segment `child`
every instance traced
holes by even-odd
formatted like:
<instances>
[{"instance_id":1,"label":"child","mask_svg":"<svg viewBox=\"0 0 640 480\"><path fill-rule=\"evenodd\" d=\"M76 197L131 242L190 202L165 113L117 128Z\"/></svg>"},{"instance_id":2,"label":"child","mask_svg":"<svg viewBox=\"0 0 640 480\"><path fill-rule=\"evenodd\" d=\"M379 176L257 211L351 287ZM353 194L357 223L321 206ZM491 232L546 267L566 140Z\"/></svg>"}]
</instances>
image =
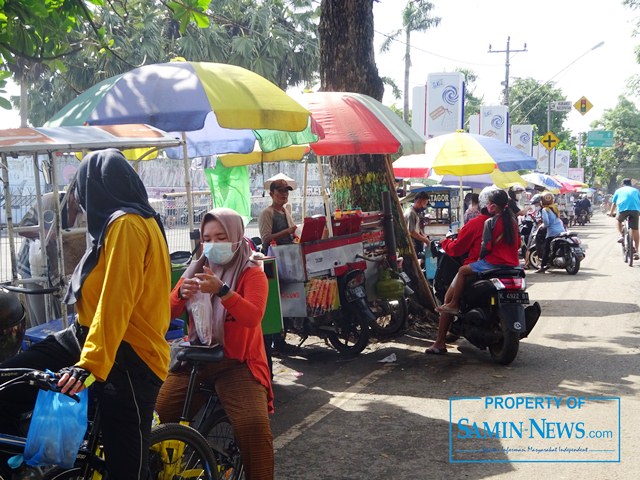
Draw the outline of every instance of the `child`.
<instances>
[{"instance_id":1,"label":"child","mask_svg":"<svg viewBox=\"0 0 640 480\"><path fill-rule=\"evenodd\" d=\"M499 267L513 268L519 266L518 250L520 246L520 237L518 233L517 224L513 214L507 206L509 197L504 190L496 190L490 194L487 209L493 217L485 221L480 256L480 260L461 267L445 295L445 304L435 309L441 313L459 314L459 301L462 295L467 278L471 275Z\"/></svg>"}]
</instances>

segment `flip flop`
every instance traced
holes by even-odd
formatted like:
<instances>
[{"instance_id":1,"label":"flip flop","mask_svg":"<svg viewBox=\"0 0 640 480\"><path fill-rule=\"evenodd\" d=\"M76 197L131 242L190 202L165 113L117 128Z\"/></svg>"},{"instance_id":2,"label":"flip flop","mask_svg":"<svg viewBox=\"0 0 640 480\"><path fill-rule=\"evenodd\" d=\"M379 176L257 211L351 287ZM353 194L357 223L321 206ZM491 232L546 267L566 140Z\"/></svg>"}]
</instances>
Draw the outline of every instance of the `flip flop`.
<instances>
[{"instance_id":1,"label":"flip flop","mask_svg":"<svg viewBox=\"0 0 640 480\"><path fill-rule=\"evenodd\" d=\"M436 311L440 313L450 314L453 315L460 315L460 310L449 307L443 305L436 307Z\"/></svg>"},{"instance_id":2,"label":"flip flop","mask_svg":"<svg viewBox=\"0 0 640 480\"><path fill-rule=\"evenodd\" d=\"M640 260L640 255L638 254L634 254L633 259L636 260Z\"/></svg>"},{"instance_id":3,"label":"flip flop","mask_svg":"<svg viewBox=\"0 0 640 480\"><path fill-rule=\"evenodd\" d=\"M445 348L441 348L433 347L434 346L430 347L425 350L425 354L436 355L446 355L447 353L447 349Z\"/></svg>"}]
</instances>

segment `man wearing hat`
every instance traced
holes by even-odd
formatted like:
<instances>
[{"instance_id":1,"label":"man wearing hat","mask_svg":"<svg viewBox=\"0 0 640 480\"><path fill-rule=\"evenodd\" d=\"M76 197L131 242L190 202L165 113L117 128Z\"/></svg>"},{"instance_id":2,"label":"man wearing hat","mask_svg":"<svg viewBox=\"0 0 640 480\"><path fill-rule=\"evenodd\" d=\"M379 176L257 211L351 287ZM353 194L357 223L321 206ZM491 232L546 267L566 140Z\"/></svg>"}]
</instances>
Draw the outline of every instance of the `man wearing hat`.
<instances>
[{"instance_id":1,"label":"man wearing hat","mask_svg":"<svg viewBox=\"0 0 640 480\"><path fill-rule=\"evenodd\" d=\"M264 252L274 240L277 245L284 245L293 243L294 234L297 227L285 205L288 201L289 192L293 189L286 180L278 179L271 182L269 188L269 194L272 199L272 204L260 213L258 220L258 224Z\"/></svg>"}]
</instances>

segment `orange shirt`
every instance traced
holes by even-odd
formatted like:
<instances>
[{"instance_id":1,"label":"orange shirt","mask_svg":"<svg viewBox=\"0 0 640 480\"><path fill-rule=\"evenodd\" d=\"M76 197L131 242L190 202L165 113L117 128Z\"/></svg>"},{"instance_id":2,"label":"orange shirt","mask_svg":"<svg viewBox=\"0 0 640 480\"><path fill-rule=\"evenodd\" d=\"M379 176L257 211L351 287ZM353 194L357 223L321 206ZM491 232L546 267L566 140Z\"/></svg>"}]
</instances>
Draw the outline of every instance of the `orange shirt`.
<instances>
[{"instance_id":1,"label":"orange shirt","mask_svg":"<svg viewBox=\"0 0 640 480\"><path fill-rule=\"evenodd\" d=\"M270 375L265 350L261 322L264 315L268 293L268 281L261 267L253 267L245 270L240 277L236 286L231 296L221 302L228 314L224 326L224 354L226 358L235 359L247 364L253 376L268 390L269 412L273 412L273 394ZM178 298L178 292L183 280L181 278L170 294L172 318L176 318L184 312L186 301ZM192 320L189 328L193 328Z\"/></svg>"}]
</instances>

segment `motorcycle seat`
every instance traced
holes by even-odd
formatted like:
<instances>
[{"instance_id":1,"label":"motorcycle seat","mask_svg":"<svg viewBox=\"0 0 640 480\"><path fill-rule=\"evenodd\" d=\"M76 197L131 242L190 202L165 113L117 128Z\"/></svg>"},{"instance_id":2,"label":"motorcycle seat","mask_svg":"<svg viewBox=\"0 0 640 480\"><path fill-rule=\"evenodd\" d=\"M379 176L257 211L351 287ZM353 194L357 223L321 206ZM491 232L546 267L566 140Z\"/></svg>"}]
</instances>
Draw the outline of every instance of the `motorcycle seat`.
<instances>
[{"instance_id":1,"label":"motorcycle seat","mask_svg":"<svg viewBox=\"0 0 640 480\"><path fill-rule=\"evenodd\" d=\"M477 279L486 279L498 277L502 276L507 277L516 277L525 278L525 273L522 268L508 267L499 267L497 268L478 273L477 274Z\"/></svg>"}]
</instances>

